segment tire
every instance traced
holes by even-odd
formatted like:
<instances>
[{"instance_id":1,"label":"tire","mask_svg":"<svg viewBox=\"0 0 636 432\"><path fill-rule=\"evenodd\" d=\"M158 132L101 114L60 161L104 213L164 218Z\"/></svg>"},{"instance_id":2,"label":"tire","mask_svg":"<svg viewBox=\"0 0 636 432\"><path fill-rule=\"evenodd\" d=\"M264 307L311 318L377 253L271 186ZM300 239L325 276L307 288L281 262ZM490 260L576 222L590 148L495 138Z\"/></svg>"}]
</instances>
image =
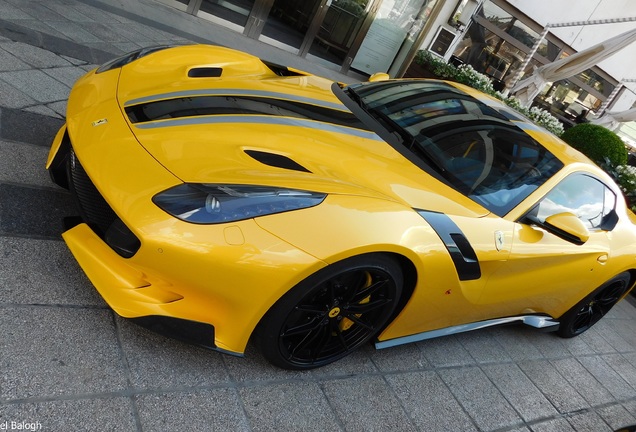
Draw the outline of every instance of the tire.
<instances>
[{"instance_id":1,"label":"tire","mask_svg":"<svg viewBox=\"0 0 636 432\"><path fill-rule=\"evenodd\" d=\"M270 363L285 369L311 369L329 364L346 356L378 334L393 317L402 292L403 280L401 268L398 262L390 257L378 254L370 254L347 259L322 269L299 284L282 297L268 312L259 325L257 340L263 355Z\"/></svg>"},{"instance_id":2,"label":"tire","mask_svg":"<svg viewBox=\"0 0 636 432\"><path fill-rule=\"evenodd\" d=\"M610 280L598 288L585 298L574 306L560 318L560 324L557 334L564 338L570 338L576 336L585 332L600 320L619 300L630 287L630 273L624 272Z\"/></svg>"}]
</instances>

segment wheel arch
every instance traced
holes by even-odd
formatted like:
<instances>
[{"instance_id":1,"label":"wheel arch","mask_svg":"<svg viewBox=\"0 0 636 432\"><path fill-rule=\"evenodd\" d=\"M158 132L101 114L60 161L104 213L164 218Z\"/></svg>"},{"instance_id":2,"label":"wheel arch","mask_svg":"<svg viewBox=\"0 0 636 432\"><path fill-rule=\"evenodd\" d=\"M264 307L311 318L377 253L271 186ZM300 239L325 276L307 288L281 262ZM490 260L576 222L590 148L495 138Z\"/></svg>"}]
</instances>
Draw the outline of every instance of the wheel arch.
<instances>
[{"instance_id":1,"label":"wheel arch","mask_svg":"<svg viewBox=\"0 0 636 432\"><path fill-rule=\"evenodd\" d=\"M394 319L408 302L414 293L417 285L418 277L418 270L413 258L408 257L410 250L399 250L402 248L388 247L384 247L381 245L376 245L372 251L367 248L350 250L348 254L340 254L325 260L330 265L338 263L345 260L357 257L366 256L377 255L390 257L397 261L402 271L403 283L401 298L393 317Z\"/></svg>"},{"instance_id":2,"label":"wheel arch","mask_svg":"<svg viewBox=\"0 0 636 432\"><path fill-rule=\"evenodd\" d=\"M636 281L636 269L626 269L615 274L596 287L590 291L586 293L580 298L575 301L570 307L576 306L579 302L583 301L587 297L588 297L604 285L611 281L620 275L624 273L629 273L629 278L628 289L621 298L622 299L626 297L631 291L635 287ZM555 319L560 319L564 317L571 309L568 309L558 316L554 316Z\"/></svg>"},{"instance_id":3,"label":"wheel arch","mask_svg":"<svg viewBox=\"0 0 636 432\"><path fill-rule=\"evenodd\" d=\"M378 251L354 255L333 262L308 276L278 298L261 318L249 338L268 361L277 366L289 369L309 369L331 363L351 353L363 344L373 340L394 320L412 295L416 282L415 266L403 255ZM369 304L387 302L393 303L391 309L382 313L383 306L373 306L365 311L353 312L349 302L352 298L343 294L361 282L359 277L349 281L338 279L343 275L350 275L362 271L366 273L365 277L374 278L381 274L392 277L395 284L389 283L381 275L378 286L368 281L371 292L364 294ZM289 335L284 329L290 316L293 330ZM332 325L345 327L337 338ZM364 299L353 300L356 308L363 307ZM338 343L333 347L331 340L341 340L344 348ZM317 351L306 347L318 343ZM373 321L358 321L363 315ZM384 289L393 293L384 298ZM348 326L345 321L339 322L343 318L352 320ZM288 338L289 343L282 343L280 338ZM302 347L296 352L295 344ZM332 286L333 278L339 280ZM324 334L330 335L325 339Z\"/></svg>"},{"instance_id":4,"label":"wheel arch","mask_svg":"<svg viewBox=\"0 0 636 432\"><path fill-rule=\"evenodd\" d=\"M632 270L626 270L609 279L591 292L558 318L560 325L556 333L561 337L566 338L570 338L576 336L585 332L594 325L613 308L613 306L629 294L634 282L634 274ZM623 289L622 282L626 285L622 293L618 295L617 289ZM621 285L615 286L620 283Z\"/></svg>"},{"instance_id":5,"label":"wheel arch","mask_svg":"<svg viewBox=\"0 0 636 432\"><path fill-rule=\"evenodd\" d=\"M355 253L329 262L328 267L349 259L371 255L387 256L395 260L398 264L402 272L403 280L402 291L399 302L395 309L392 316L387 323L388 326L403 309L411 298L415 290L417 284L418 276L417 268L411 259L409 259L406 255L391 251L375 251L373 252L366 252L355 254ZM257 336L264 320L267 315L281 298L287 294L306 279L305 278L292 287L270 305L261 316L252 330L250 337L251 342ZM316 270L319 272L327 267ZM312 276L317 273L312 273L308 278Z\"/></svg>"},{"instance_id":6,"label":"wheel arch","mask_svg":"<svg viewBox=\"0 0 636 432\"><path fill-rule=\"evenodd\" d=\"M632 290L633 290L636 283L636 269L631 269L627 271L630 275L630 278L629 287L625 295L625 296L629 295Z\"/></svg>"},{"instance_id":7,"label":"wheel arch","mask_svg":"<svg viewBox=\"0 0 636 432\"><path fill-rule=\"evenodd\" d=\"M391 256L398 261L403 273L403 284L401 298L392 316L387 325L391 323L404 308L413 295L418 281L418 275L416 266L409 258L404 255L392 252L384 252L380 254Z\"/></svg>"},{"instance_id":8,"label":"wheel arch","mask_svg":"<svg viewBox=\"0 0 636 432\"><path fill-rule=\"evenodd\" d=\"M59 130L54 140L47 159L46 166L52 181L59 186L65 189L69 190L69 184L66 171L66 161L71 148L70 138L65 124Z\"/></svg>"}]
</instances>

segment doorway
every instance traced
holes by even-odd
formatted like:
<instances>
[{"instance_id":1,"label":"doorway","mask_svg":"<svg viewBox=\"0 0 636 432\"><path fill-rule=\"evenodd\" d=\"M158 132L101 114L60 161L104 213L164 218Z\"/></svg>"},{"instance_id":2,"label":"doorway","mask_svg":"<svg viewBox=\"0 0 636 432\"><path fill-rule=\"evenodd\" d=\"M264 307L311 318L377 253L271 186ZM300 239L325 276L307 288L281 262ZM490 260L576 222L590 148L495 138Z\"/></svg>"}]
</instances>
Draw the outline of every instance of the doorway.
<instances>
[{"instance_id":1,"label":"doorway","mask_svg":"<svg viewBox=\"0 0 636 432\"><path fill-rule=\"evenodd\" d=\"M311 36L309 32L316 17L316 13L320 8L322 0L306 0L302 2L294 0L275 0L264 18L264 25L260 34L255 35L259 40L293 53L299 54L304 41Z\"/></svg>"},{"instance_id":2,"label":"doorway","mask_svg":"<svg viewBox=\"0 0 636 432\"><path fill-rule=\"evenodd\" d=\"M203 0L197 10L192 12L209 20L237 31L243 32L249 29L248 20L256 4L261 2L258 0Z\"/></svg>"},{"instance_id":3,"label":"doorway","mask_svg":"<svg viewBox=\"0 0 636 432\"><path fill-rule=\"evenodd\" d=\"M383 0L307 0L303 1L293 0L177 0L188 4L188 11L194 14L239 32L250 38L256 39L295 54L315 60L333 69L339 70L344 64L350 51L357 49L369 27L374 11L371 6L380 4Z\"/></svg>"},{"instance_id":4,"label":"doorway","mask_svg":"<svg viewBox=\"0 0 636 432\"><path fill-rule=\"evenodd\" d=\"M379 1L369 0L331 0L326 3L326 11L308 50L307 57L322 62L326 62L340 66L344 64L348 54L352 49L356 49L360 42L364 33L368 30L368 18L371 18L373 3L380 3Z\"/></svg>"},{"instance_id":5,"label":"doorway","mask_svg":"<svg viewBox=\"0 0 636 432\"><path fill-rule=\"evenodd\" d=\"M199 16L236 31L252 39L258 40L318 63L331 69L346 73L351 69L358 73L369 74L386 71L399 77L396 71L414 49L430 19L444 3L436 0L195 0L159 0L172 3L179 8L186 7L186 12Z\"/></svg>"}]
</instances>

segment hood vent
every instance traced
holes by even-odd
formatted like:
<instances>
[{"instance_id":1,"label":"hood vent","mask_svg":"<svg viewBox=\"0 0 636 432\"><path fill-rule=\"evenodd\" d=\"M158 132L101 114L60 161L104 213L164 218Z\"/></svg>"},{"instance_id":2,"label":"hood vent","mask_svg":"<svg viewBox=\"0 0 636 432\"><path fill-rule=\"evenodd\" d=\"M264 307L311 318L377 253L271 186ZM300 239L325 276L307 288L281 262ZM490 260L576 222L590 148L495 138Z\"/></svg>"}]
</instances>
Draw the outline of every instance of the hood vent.
<instances>
[{"instance_id":1,"label":"hood vent","mask_svg":"<svg viewBox=\"0 0 636 432\"><path fill-rule=\"evenodd\" d=\"M259 162L269 166L285 169L298 171L303 172L312 172L307 169L293 160L285 156L277 154L253 150L244 150L245 153L251 157Z\"/></svg>"},{"instance_id":2,"label":"hood vent","mask_svg":"<svg viewBox=\"0 0 636 432\"><path fill-rule=\"evenodd\" d=\"M193 68L188 71L188 77L193 78L216 78L221 77L223 69L219 67L196 67L198 68Z\"/></svg>"}]
</instances>

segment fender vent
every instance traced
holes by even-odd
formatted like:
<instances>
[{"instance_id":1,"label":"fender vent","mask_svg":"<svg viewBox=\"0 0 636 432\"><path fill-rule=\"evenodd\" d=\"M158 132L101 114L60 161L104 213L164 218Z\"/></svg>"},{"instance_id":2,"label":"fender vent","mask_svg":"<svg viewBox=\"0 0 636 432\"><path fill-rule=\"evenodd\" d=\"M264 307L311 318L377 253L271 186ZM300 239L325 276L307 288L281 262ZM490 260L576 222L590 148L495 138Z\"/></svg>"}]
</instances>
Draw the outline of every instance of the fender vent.
<instances>
[{"instance_id":1,"label":"fender vent","mask_svg":"<svg viewBox=\"0 0 636 432\"><path fill-rule=\"evenodd\" d=\"M262 62L271 70L277 75L280 76L304 76L305 74L289 70L286 66L284 66L273 63L268 62L261 59Z\"/></svg>"},{"instance_id":2,"label":"fender vent","mask_svg":"<svg viewBox=\"0 0 636 432\"><path fill-rule=\"evenodd\" d=\"M217 78L221 76L223 69L219 67L200 67L198 68L193 68L188 71L188 77L193 78Z\"/></svg>"},{"instance_id":3,"label":"fender vent","mask_svg":"<svg viewBox=\"0 0 636 432\"><path fill-rule=\"evenodd\" d=\"M277 154L253 150L245 150L244 152L251 157L259 162L269 166L309 173L312 172L307 169L293 160L285 156Z\"/></svg>"}]
</instances>

